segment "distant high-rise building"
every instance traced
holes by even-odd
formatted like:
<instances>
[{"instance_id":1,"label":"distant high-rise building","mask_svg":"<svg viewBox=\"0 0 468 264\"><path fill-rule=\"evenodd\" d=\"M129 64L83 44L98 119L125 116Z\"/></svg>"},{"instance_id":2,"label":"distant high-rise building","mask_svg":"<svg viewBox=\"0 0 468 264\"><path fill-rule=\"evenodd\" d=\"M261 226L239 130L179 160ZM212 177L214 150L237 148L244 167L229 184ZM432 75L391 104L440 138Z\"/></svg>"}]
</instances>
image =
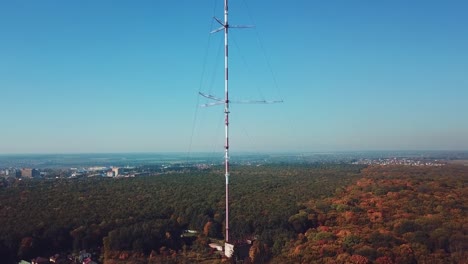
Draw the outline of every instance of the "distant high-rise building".
<instances>
[{"instance_id":1,"label":"distant high-rise building","mask_svg":"<svg viewBox=\"0 0 468 264\"><path fill-rule=\"evenodd\" d=\"M20 170L21 177L31 178L38 177L40 176L40 172L36 169L28 168L24 168Z\"/></svg>"},{"instance_id":2,"label":"distant high-rise building","mask_svg":"<svg viewBox=\"0 0 468 264\"><path fill-rule=\"evenodd\" d=\"M115 167L113 167L112 170L114 172L114 176L118 176L119 174L119 168Z\"/></svg>"}]
</instances>

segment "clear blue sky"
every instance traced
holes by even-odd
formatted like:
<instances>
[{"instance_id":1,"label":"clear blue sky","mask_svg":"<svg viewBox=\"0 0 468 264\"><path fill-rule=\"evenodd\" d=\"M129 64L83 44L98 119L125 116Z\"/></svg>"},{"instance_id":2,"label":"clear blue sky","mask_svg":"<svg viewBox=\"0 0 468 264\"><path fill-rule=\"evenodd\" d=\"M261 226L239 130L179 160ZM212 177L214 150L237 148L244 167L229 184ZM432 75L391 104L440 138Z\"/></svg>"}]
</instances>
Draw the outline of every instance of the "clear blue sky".
<instances>
[{"instance_id":1,"label":"clear blue sky","mask_svg":"<svg viewBox=\"0 0 468 264\"><path fill-rule=\"evenodd\" d=\"M468 150L468 1L409 1L405 0L383 1L318 1L302 0L284 1L230 0L230 24L256 24L256 29L231 30L231 98L236 99L284 99L284 104L266 105L231 105L231 143L233 151L298 151L303 152L353 150ZM0 1L0 153L17 153L223 151L223 107L196 108L205 101L196 94L201 91L223 96L223 56L218 52L222 39L222 33L210 35L209 31L218 26L211 19L213 15L222 18L222 0L105 1L84 0L80 1L23 0Z\"/></svg>"}]
</instances>

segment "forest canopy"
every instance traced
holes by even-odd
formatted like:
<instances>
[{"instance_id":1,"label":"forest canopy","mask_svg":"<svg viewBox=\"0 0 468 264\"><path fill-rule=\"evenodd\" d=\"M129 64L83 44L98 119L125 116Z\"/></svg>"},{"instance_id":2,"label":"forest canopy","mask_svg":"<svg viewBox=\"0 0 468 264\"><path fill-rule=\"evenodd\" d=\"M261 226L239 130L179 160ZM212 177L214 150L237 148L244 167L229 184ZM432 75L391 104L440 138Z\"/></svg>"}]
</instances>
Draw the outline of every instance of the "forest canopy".
<instances>
[{"instance_id":1,"label":"forest canopy","mask_svg":"<svg viewBox=\"0 0 468 264\"><path fill-rule=\"evenodd\" d=\"M248 255L248 261L255 263L335 263L461 263L468 258L468 167L455 165L435 167L346 165L342 164L233 166L231 178L231 199L230 232L233 240L255 239ZM204 259L210 263L220 263L207 246L211 241L223 240L224 220L224 178L223 167L209 169L133 178L94 178L18 181L0 188L0 254L8 264L22 259L86 250L100 254L102 260L133 259L130 263L160 263L154 260L165 259L175 263ZM199 232L190 238L183 235L188 228Z\"/></svg>"},{"instance_id":2,"label":"forest canopy","mask_svg":"<svg viewBox=\"0 0 468 264\"><path fill-rule=\"evenodd\" d=\"M197 230L210 237L222 239L224 220L224 175L221 167L193 172L153 176L116 179L96 178L44 180L21 180L9 187L0 189L0 252L12 262L21 259L30 259L37 256L48 256L58 252L88 250L104 247L107 252L127 250L148 254L154 250L159 252L162 247L176 251L181 250L186 242L180 236L185 229ZM295 229L288 221L290 217L298 212L303 206L304 202L329 196L357 179L363 166L349 165L272 165L259 167L253 166L234 166L232 170L231 195L231 213L230 228L233 240L255 237L270 246L273 254L280 254L282 247L295 236Z\"/></svg>"}]
</instances>

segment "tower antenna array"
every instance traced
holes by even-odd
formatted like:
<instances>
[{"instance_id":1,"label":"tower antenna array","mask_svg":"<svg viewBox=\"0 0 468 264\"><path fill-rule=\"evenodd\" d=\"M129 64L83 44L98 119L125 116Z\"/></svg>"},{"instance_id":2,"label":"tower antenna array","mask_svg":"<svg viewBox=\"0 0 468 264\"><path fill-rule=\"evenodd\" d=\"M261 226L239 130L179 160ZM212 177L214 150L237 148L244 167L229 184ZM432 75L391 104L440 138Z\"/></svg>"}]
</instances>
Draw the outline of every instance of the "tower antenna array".
<instances>
[{"instance_id":1,"label":"tower antenna array","mask_svg":"<svg viewBox=\"0 0 468 264\"><path fill-rule=\"evenodd\" d=\"M224 110L225 118L224 122L225 130L224 158L225 170L225 246L225 254L227 257L231 257L233 250L233 245L230 240L229 229L229 178L230 174L229 135L229 105L232 101L229 100L229 85L228 78L229 80L228 65L228 36L229 28L251 28L254 26L240 25L230 25L228 22L228 0L224 0L224 22L214 16L214 19L222 26L210 32L213 33L224 31L224 64L225 68L224 93L224 99L220 98L200 92L198 94L215 102L206 104L201 106L211 106L224 104ZM276 101L257 100L253 101L238 101L234 103L278 103L283 101Z\"/></svg>"}]
</instances>

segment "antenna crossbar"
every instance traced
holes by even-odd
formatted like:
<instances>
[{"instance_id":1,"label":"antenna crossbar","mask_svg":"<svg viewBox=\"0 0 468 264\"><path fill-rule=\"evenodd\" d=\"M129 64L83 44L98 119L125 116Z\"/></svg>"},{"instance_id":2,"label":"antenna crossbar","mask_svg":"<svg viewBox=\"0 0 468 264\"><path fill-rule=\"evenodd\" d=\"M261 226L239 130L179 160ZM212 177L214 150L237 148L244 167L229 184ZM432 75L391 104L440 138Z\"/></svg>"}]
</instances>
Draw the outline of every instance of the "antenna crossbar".
<instances>
[{"instance_id":1,"label":"antenna crossbar","mask_svg":"<svg viewBox=\"0 0 468 264\"><path fill-rule=\"evenodd\" d=\"M200 95L206 98L217 101L222 102L224 102L224 100L220 98L218 98L214 96L200 92L199 93Z\"/></svg>"},{"instance_id":2,"label":"antenna crossbar","mask_svg":"<svg viewBox=\"0 0 468 264\"><path fill-rule=\"evenodd\" d=\"M284 101L282 100L241 100L237 101L229 100L229 103L242 104L266 104L281 103ZM208 99L216 101L217 102L211 103L203 104L200 106L205 107L210 106L221 105L225 103L223 99L207 94L200 92L199 93L200 95Z\"/></svg>"}]
</instances>

